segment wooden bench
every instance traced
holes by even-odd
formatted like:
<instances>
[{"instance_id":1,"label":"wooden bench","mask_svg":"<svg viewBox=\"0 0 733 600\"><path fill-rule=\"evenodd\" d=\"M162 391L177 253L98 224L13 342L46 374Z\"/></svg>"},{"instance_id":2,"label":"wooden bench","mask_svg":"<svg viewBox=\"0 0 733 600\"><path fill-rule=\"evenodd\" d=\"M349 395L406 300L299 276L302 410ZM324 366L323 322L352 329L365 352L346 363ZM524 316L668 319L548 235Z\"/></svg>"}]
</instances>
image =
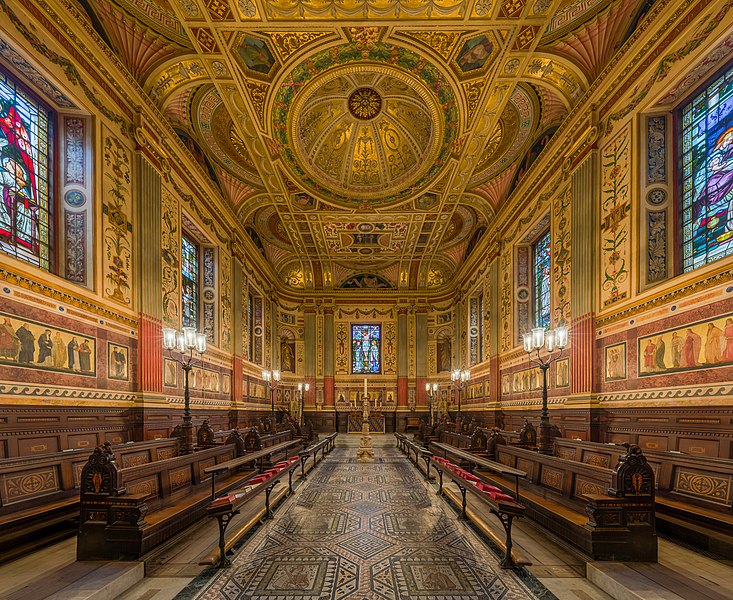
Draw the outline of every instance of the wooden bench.
<instances>
[{"instance_id":1,"label":"wooden bench","mask_svg":"<svg viewBox=\"0 0 733 600\"><path fill-rule=\"evenodd\" d=\"M307 474L306 471L307 458L312 457L313 461L312 469L316 467L318 463L318 452L320 452L322 461L326 454L333 450L335 444L335 440L338 434L337 432L330 433L322 440L310 445L300 453L301 459L301 477L305 478Z\"/></svg>"},{"instance_id":2,"label":"wooden bench","mask_svg":"<svg viewBox=\"0 0 733 600\"><path fill-rule=\"evenodd\" d=\"M733 497L727 493L733 476L733 460L667 451L644 450L645 455L654 472L656 485L655 504L657 524L660 530L682 537L698 546L729 558L733 558ZM562 438L555 438L555 456L601 467L614 465L625 452L624 446L611 443L607 444Z\"/></svg>"},{"instance_id":3,"label":"wooden bench","mask_svg":"<svg viewBox=\"0 0 733 600\"><path fill-rule=\"evenodd\" d=\"M82 471L80 483L81 509L77 553L78 560L103 559L109 560L136 559L204 516L211 497L207 484L212 475L206 472L206 468L238 458L235 443L196 451L190 454L121 469L110 445L99 446L90 457ZM235 488L255 473L233 471L227 468L230 474L226 479L220 478L220 493Z\"/></svg>"},{"instance_id":4,"label":"wooden bench","mask_svg":"<svg viewBox=\"0 0 733 600\"><path fill-rule=\"evenodd\" d=\"M239 511L242 505L250 501L262 491L265 490L265 519L272 519L273 515L270 504L270 498L272 490L287 474L288 478L288 493L292 493L292 477L294 472L300 464L300 456L294 456L289 460L282 463L280 468L276 467L256 477L250 478L247 485L231 493L212 500L207 509L206 514L217 519L219 528L219 546L220 556L216 566L218 568L231 566L231 562L226 556L226 546L225 533L230 521Z\"/></svg>"},{"instance_id":5,"label":"wooden bench","mask_svg":"<svg viewBox=\"0 0 733 600\"><path fill-rule=\"evenodd\" d=\"M414 454L414 463L419 470L419 458L423 458L426 464L425 473L425 479L430 480L429 462L432 457L432 453L426 448L420 444L408 438L403 434L399 433L395 433L399 449L404 453L405 453L409 460L412 460L411 456Z\"/></svg>"},{"instance_id":6,"label":"wooden bench","mask_svg":"<svg viewBox=\"0 0 733 600\"><path fill-rule=\"evenodd\" d=\"M296 448L302 448L302 441L298 439L283 442L254 452L246 453L242 456L211 466L205 468L204 473L211 476L211 498L213 501L216 497L216 477L223 474L237 472L243 465L251 465L249 472L253 470L255 463L259 461L259 471L264 473L265 467L265 459L267 459L268 464L272 462L273 455L279 455L284 453L284 458L287 459L290 450Z\"/></svg>"},{"instance_id":7,"label":"wooden bench","mask_svg":"<svg viewBox=\"0 0 733 600\"><path fill-rule=\"evenodd\" d=\"M207 510L208 516L217 518L219 529L219 558L216 567L229 567L231 563L226 556L226 546L225 533L230 521L239 511L242 505L248 502L264 490L265 494L265 518L272 518L272 513L270 505L270 495L275 486L288 474L288 493L292 493L292 477L299 464L302 478L306 477L305 464L308 457L313 456L313 468L317 467L317 452L321 451L322 457L333 449L338 434L335 432L330 434L324 439L312 445L306 449L297 457L293 457L275 466L281 468L276 472L271 472L269 476L265 476L267 472L261 475L262 481L255 477L249 479L246 486L230 494L213 499Z\"/></svg>"},{"instance_id":8,"label":"wooden bench","mask_svg":"<svg viewBox=\"0 0 733 600\"><path fill-rule=\"evenodd\" d=\"M0 461L0 555L3 560L9 560L42 544L73 535L78 528L79 506L79 484L82 470L89 457L89 449L73 449L42 455L4 459ZM122 465L131 466L149 463L177 456L178 441L170 438L138 442L129 442L112 446Z\"/></svg>"},{"instance_id":9,"label":"wooden bench","mask_svg":"<svg viewBox=\"0 0 733 600\"><path fill-rule=\"evenodd\" d=\"M513 468L498 462L487 459L468 452L463 451L446 444L433 442L430 447L435 449L437 454L441 454L444 459L450 456L457 458L460 465L465 464L468 468L468 472L473 474L475 469L483 469L500 475L504 477L514 479L514 497L518 502L520 498L520 491L519 480L527 478L527 473L519 469Z\"/></svg>"},{"instance_id":10,"label":"wooden bench","mask_svg":"<svg viewBox=\"0 0 733 600\"><path fill-rule=\"evenodd\" d=\"M607 560L653 562L657 557L657 546L654 504L654 473L646 458L638 447L630 446L612 469L605 468L552 456L543 455L528 449L499 444L496 448L498 463L527 472L528 477L522 491L522 501L527 507L527 516L580 549L595 560ZM492 483L505 490L510 489L511 483L504 475L494 472L486 473L479 469L480 473Z\"/></svg>"},{"instance_id":11,"label":"wooden bench","mask_svg":"<svg viewBox=\"0 0 733 600\"><path fill-rule=\"evenodd\" d=\"M440 480L438 493L443 496L443 488L444 476L456 483L462 496L460 519L466 520L467 516L466 509L467 505L466 494L470 493L487 505L491 513L497 516L505 531L505 553L501 563L502 568L510 568L516 566L512 554L512 525L514 518L524 516L526 508L516 500L504 493L497 487L489 485L444 458L432 456L429 463L437 472Z\"/></svg>"}]
</instances>

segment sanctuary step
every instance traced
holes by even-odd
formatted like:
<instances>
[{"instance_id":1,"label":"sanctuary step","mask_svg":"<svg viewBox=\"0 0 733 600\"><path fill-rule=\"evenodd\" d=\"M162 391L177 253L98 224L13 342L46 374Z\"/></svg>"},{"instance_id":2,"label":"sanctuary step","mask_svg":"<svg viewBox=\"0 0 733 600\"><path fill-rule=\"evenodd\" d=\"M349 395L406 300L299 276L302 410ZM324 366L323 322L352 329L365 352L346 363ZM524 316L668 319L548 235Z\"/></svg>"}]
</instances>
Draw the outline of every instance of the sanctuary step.
<instances>
[{"instance_id":1,"label":"sanctuary step","mask_svg":"<svg viewBox=\"0 0 733 600\"><path fill-rule=\"evenodd\" d=\"M56 600L113 600L142 580L145 575L145 565L141 562L118 562L90 561L78 562L74 560L74 540L67 540L47 550L7 564L0 569L0 578L3 582L3 588L0 596L5 600L43 600L49 598ZM38 560L39 554L50 558L49 564Z\"/></svg>"}]
</instances>

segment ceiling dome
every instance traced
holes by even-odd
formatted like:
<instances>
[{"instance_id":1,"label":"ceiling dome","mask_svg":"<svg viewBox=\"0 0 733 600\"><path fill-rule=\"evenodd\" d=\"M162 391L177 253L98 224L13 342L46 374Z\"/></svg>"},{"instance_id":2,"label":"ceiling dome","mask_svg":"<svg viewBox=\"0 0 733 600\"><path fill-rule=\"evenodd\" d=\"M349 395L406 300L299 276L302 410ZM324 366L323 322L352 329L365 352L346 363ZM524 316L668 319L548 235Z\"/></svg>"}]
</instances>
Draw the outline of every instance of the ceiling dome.
<instances>
[{"instance_id":1,"label":"ceiling dome","mask_svg":"<svg viewBox=\"0 0 733 600\"><path fill-rule=\"evenodd\" d=\"M414 75L390 66L371 64L360 64L334 69L313 79L296 98L288 117L289 145L295 165L289 165L300 183L324 199L350 206L357 204L382 205L396 202L415 194L428 185L437 173L435 166L445 135L444 112L436 95ZM298 177L303 172L307 177Z\"/></svg>"}]
</instances>

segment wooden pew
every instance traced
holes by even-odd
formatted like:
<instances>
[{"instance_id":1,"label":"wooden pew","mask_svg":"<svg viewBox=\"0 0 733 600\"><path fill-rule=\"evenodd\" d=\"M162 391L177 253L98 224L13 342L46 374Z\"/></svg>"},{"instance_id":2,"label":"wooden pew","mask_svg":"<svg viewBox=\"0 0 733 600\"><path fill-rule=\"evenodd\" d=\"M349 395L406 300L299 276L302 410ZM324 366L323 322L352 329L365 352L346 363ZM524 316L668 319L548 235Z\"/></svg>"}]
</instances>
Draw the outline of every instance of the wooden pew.
<instances>
[{"instance_id":1,"label":"wooden pew","mask_svg":"<svg viewBox=\"0 0 733 600\"><path fill-rule=\"evenodd\" d=\"M243 466L250 465L250 472L255 471L255 463L259 462L259 471L263 473L266 469L265 464L271 464L273 455L279 455L285 453L283 458L288 459L288 453L292 449L296 452L303 447L300 439L287 441L261 449L227 461L222 462L213 466L205 467L204 473L211 476L211 500L213 501L216 497L216 477L237 472Z\"/></svg>"},{"instance_id":2,"label":"wooden pew","mask_svg":"<svg viewBox=\"0 0 733 600\"><path fill-rule=\"evenodd\" d=\"M0 462L0 555L5 561L32 549L37 545L72 535L78 527L79 505L79 484L82 470L89 457L89 449L73 449L42 455L5 459ZM141 465L177 456L178 440L168 438L141 442L130 442L112 446L122 466Z\"/></svg>"},{"instance_id":3,"label":"wooden pew","mask_svg":"<svg viewBox=\"0 0 733 600\"><path fill-rule=\"evenodd\" d=\"M214 475L206 469L238 458L239 446L236 442L199 450L191 454L132 467L121 468L109 444L97 448L84 467L81 478L81 521L76 554L80 560L97 559L117 560L138 558L156 546L203 517L211 497L206 484ZM273 460L287 448L300 445L300 440L284 440L281 446L269 442L281 439L281 434L276 434L264 440L257 435L254 439L264 452L263 456ZM227 473L226 477L219 476L220 492L224 492L237 486L255 474L254 470L242 473L228 467L221 471ZM271 466L263 460L263 468ZM291 432L283 432L286 437Z\"/></svg>"},{"instance_id":4,"label":"wooden pew","mask_svg":"<svg viewBox=\"0 0 733 600\"><path fill-rule=\"evenodd\" d=\"M733 460L686 454L681 452L644 450L644 454L655 473L656 490L655 501L656 517L659 529L682 538L704 549L713 551L727 558L733 558L733 495L730 491L733 478ZM624 445L606 444L561 438L555 438L555 455L563 458L601 467L615 464L625 451Z\"/></svg>"},{"instance_id":5,"label":"wooden pew","mask_svg":"<svg viewBox=\"0 0 733 600\"><path fill-rule=\"evenodd\" d=\"M497 448L497 462L528 472L528 483L523 487L522 500L527 507L527 515L548 529L577 547L596 560L609 560L655 562L657 555L654 502L654 472L638 446L630 446L612 469L605 468L552 456L543 455L528 449L500 444ZM509 482L501 475L489 473L484 476L502 489L509 489Z\"/></svg>"},{"instance_id":6,"label":"wooden pew","mask_svg":"<svg viewBox=\"0 0 733 600\"><path fill-rule=\"evenodd\" d=\"M226 556L226 544L225 535L227 527L233 516L237 514L243 505L251 500L264 490L265 494L265 518L272 518L272 513L270 505L270 495L273 489L287 474L288 478L288 493L292 493L292 477L299 464L302 472L301 476L305 479L305 462L309 456L313 457L313 469L317 466L317 452L322 451L322 457L333 449L337 433L335 432L328 435L325 439L310 446L300 456L290 458L287 465L283 462L280 470L259 481L255 478L250 479L247 485L232 493L212 500L207 510L208 516L217 518L219 526L219 546L220 556L216 566L219 568L231 566L231 562Z\"/></svg>"},{"instance_id":7,"label":"wooden pew","mask_svg":"<svg viewBox=\"0 0 733 600\"><path fill-rule=\"evenodd\" d=\"M430 481L430 470L429 472L430 460L433 455L429 450L417 442L408 438L404 434L394 433L398 443L398 448L405 453L409 460L412 460L411 456L414 454L414 465L419 468L419 457L424 460L426 465L425 470L425 478Z\"/></svg>"},{"instance_id":8,"label":"wooden pew","mask_svg":"<svg viewBox=\"0 0 733 600\"><path fill-rule=\"evenodd\" d=\"M433 442L430 447L435 449L437 454L441 454L443 458L454 457L458 459L459 464L467 464L469 473L474 473L474 469L481 469L495 473L508 479L514 478L514 496L517 501L520 499L520 492L519 479L527 479L527 473L519 469L513 468L498 462L487 459L468 452L462 451L449 445L440 443Z\"/></svg>"},{"instance_id":9,"label":"wooden pew","mask_svg":"<svg viewBox=\"0 0 733 600\"><path fill-rule=\"evenodd\" d=\"M488 506L490 512L498 518L505 530L505 553L501 563L502 568L510 568L516 566L512 554L512 526L514 518L524 516L526 508L514 498L501 492L498 488L491 486L486 486L478 477L472 476L464 471L457 465L443 458L433 456L429 463L437 472L440 480L438 494L443 495L444 476L458 485L462 497L460 518L465 520L467 516L466 510L467 506L466 494L470 493Z\"/></svg>"},{"instance_id":10,"label":"wooden pew","mask_svg":"<svg viewBox=\"0 0 733 600\"><path fill-rule=\"evenodd\" d=\"M308 458L312 456L313 462L312 468L317 467L318 456L318 452L320 452L322 461L326 454L333 450L335 444L335 440L338 434L336 431L327 435L324 440L318 441L309 446L300 453L301 467L301 477L306 478L306 466Z\"/></svg>"}]
</instances>

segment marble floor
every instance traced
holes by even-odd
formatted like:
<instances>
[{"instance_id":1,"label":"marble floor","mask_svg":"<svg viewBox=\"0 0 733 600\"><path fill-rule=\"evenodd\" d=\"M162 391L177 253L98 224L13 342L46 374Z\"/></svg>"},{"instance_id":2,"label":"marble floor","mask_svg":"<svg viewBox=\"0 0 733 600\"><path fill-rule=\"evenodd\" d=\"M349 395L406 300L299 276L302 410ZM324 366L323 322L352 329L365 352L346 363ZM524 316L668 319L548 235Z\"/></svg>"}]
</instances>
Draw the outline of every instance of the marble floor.
<instances>
[{"instance_id":1,"label":"marble floor","mask_svg":"<svg viewBox=\"0 0 733 600\"><path fill-rule=\"evenodd\" d=\"M528 583L513 572L500 569L497 558L469 528L457 520L445 502L426 486L419 474L393 447L377 448L375 461L370 463L357 462L352 451L342 447L336 449L299 490L274 521L259 530L233 562L232 568L220 572L195 595L202 600L237 599L283 600L293 598L409 600L414 599L496 599L519 600L538 598L533 589L543 594L544 588L538 583Z\"/></svg>"}]
</instances>

